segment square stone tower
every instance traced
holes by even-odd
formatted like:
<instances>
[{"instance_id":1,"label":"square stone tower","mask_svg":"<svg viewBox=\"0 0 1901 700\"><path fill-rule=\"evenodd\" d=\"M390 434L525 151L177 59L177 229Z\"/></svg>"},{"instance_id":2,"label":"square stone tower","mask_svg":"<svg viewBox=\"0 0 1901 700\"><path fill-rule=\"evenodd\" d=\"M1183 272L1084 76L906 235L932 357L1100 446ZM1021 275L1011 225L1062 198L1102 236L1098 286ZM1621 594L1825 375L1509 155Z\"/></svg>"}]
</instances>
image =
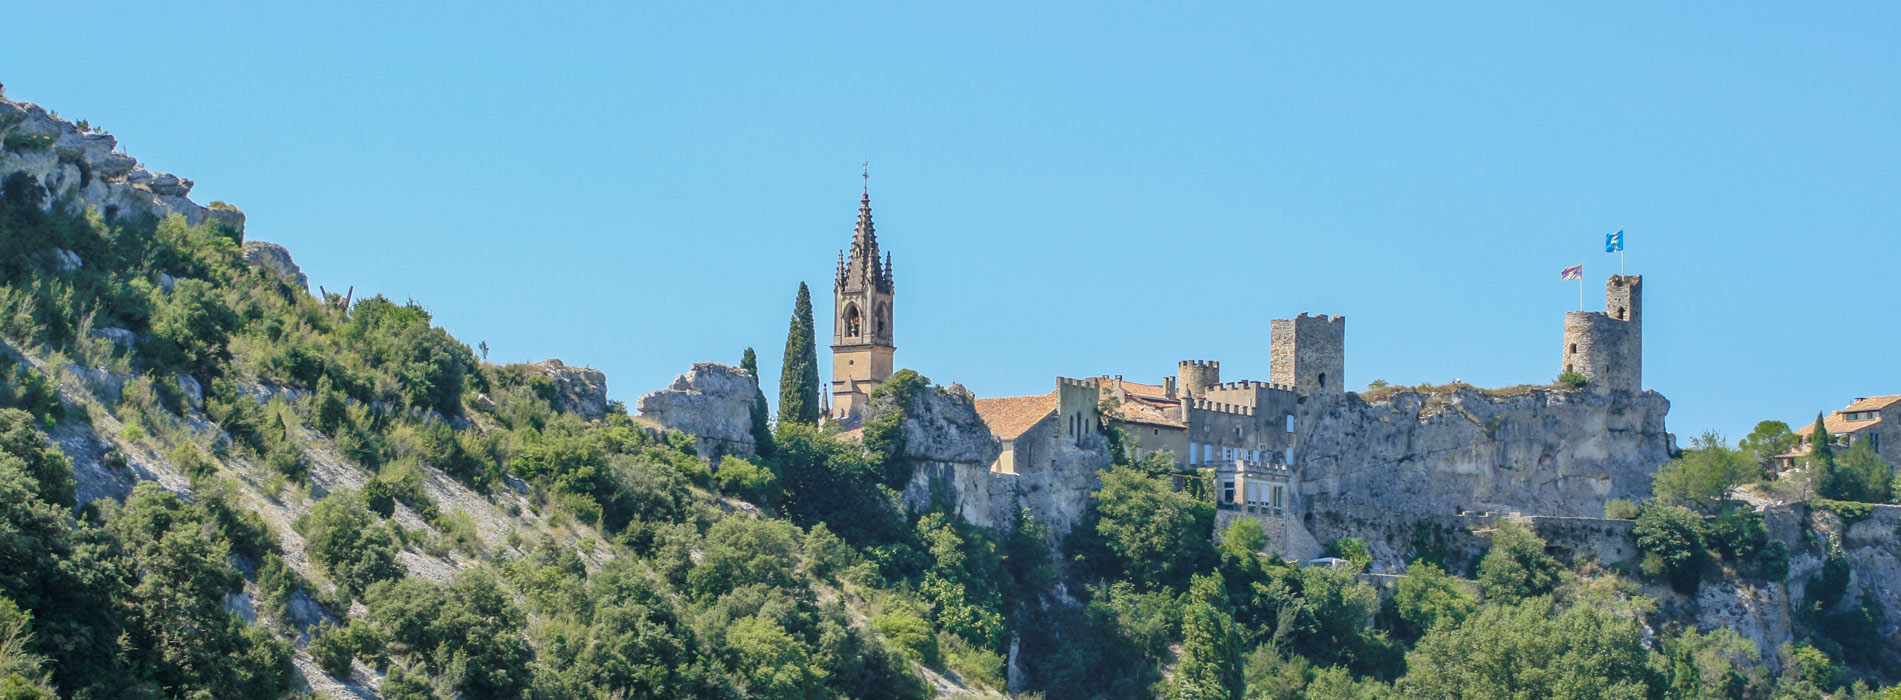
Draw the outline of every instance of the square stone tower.
<instances>
[{"instance_id":1,"label":"square stone tower","mask_svg":"<svg viewBox=\"0 0 1901 700\"><path fill-rule=\"evenodd\" d=\"M870 392L893 375L895 351L893 321L894 283L889 253L881 260L867 192L862 198L857 225L849 252L841 253L835 276L835 303L831 400L832 419L849 422L859 417L868 403Z\"/></svg>"},{"instance_id":2,"label":"square stone tower","mask_svg":"<svg viewBox=\"0 0 1901 700\"><path fill-rule=\"evenodd\" d=\"M1292 319L1271 320L1270 358L1270 383L1293 386L1299 396L1335 395L1343 393L1345 385L1344 366L1344 316L1316 315L1302 313Z\"/></svg>"}]
</instances>

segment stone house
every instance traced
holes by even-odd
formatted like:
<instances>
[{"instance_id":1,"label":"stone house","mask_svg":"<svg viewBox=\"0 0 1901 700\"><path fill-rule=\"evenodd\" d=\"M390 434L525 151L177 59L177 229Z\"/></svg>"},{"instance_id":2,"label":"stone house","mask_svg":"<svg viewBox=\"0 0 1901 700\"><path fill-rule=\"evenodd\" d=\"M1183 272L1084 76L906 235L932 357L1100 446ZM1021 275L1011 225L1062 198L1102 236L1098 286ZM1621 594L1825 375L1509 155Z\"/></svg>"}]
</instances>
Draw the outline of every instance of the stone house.
<instances>
[{"instance_id":1,"label":"stone house","mask_svg":"<svg viewBox=\"0 0 1901 700\"><path fill-rule=\"evenodd\" d=\"M1901 465L1901 395L1859 397L1847 406L1823 417L1824 427L1841 451L1863 442L1869 443L1879 457L1892 468ZM1812 423L1794 431L1805 440L1792 451L1773 457L1777 470L1791 469L1812 451L1807 439L1815 432L1816 425Z\"/></svg>"},{"instance_id":2,"label":"stone house","mask_svg":"<svg viewBox=\"0 0 1901 700\"><path fill-rule=\"evenodd\" d=\"M1100 436L1099 389L1094 381L1058 378L1056 390L1048 394L1008 397L980 398L975 400L975 409L1001 447L999 455L990 468L993 473L1022 474L1037 467L1052 464L1062 443L1078 447L1094 436Z\"/></svg>"}]
</instances>

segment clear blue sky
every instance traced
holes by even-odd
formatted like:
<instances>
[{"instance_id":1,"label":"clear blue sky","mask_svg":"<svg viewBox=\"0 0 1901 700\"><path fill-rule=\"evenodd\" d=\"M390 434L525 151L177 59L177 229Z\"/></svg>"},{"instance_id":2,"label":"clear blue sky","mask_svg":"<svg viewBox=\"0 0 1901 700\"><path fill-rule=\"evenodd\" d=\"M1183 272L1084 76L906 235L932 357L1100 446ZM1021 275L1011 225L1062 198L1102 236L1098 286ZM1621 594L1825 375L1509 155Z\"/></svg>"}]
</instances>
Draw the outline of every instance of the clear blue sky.
<instances>
[{"instance_id":1,"label":"clear blue sky","mask_svg":"<svg viewBox=\"0 0 1901 700\"><path fill-rule=\"evenodd\" d=\"M1601 251L1604 232L1629 230L1629 271L1647 276L1645 383L1672 398L1671 429L1684 437L1709 427L1739 437L1763 417L1799 423L1862 394L1901 393L1901 297L1895 290L1901 238L1901 7L1891 3L1592 3L1588 9L1404 2L1350 13L1329 3L1133 6L1092 3L789 3L609 3L558 10L531 3L391 8L384 3L198 5L34 3L9 8L0 69L8 94L108 128L148 167L196 179L198 201L228 200L248 212L251 238L285 243L316 284L421 301L459 338L489 342L495 361L556 358L606 369L614 397L629 401L700 360L733 362L755 345L774 383L795 285L814 284L825 343L831 269L854 224L861 161L869 159L880 240L896 255L898 364L988 395L1047 392L1054 376L1114 373L1155 381L1183 358L1221 359L1225 378L1266 378L1267 320L1309 310L1348 316L1348 382L1548 382L1558 371L1562 312L1577 308L1577 285L1557 281L1559 268L1584 261L1594 307L1617 260Z\"/></svg>"}]
</instances>

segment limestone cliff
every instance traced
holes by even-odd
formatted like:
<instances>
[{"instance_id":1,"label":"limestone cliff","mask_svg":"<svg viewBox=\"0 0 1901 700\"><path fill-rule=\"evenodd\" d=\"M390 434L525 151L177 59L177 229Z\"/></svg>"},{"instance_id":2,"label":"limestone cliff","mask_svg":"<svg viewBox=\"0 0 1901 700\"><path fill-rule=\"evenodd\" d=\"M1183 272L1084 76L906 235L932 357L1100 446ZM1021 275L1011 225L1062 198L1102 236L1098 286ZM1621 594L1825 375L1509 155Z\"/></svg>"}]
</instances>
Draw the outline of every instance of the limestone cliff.
<instances>
[{"instance_id":1,"label":"limestone cliff","mask_svg":"<svg viewBox=\"0 0 1901 700\"><path fill-rule=\"evenodd\" d=\"M605 374L598 369L568 366L558 359L550 359L529 365L554 383L557 403L562 410L575 414L586 420L599 420L606 416L608 404Z\"/></svg>"},{"instance_id":2,"label":"limestone cliff","mask_svg":"<svg viewBox=\"0 0 1901 700\"><path fill-rule=\"evenodd\" d=\"M1297 437L1299 507L1315 541L1323 543L1352 535L1370 540L1378 563L1397 565L1412 524L1424 519L1456 525L1455 515L1465 511L1589 517L1602 516L1605 502L1615 498L1640 499L1649 493L1650 475L1670 458L1672 439L1663 426L1670 402L1655 391L1632 395L1532 388L1505 396L1462 388L1447 394L1404 392L1371 403L1351 394L1329 399L1311 396L1303 407Z\"/></svg>"},{"instance_id":3,"label":"limestone cliff","mask_svg":"<svg viewBox=\"0 0 1901 700\"><path fill-rule=\"evenodd\" d=\"M642 421L663 429L680 431L695 436L698 454L711 458L723 454L751 457L757 446L752 434L751 407L760 392L752 375L743 369L715 363L695 363L687 373L678 376L667 389L640 396L636 404Z\"/></svg>"},{"instance_id":4,"label":"limestone cliff","mask_svg":"<svg viewBox=\"0 0 1901 700\"><path fill-rule=\"evenodd\" d=\"M1038 453L1050 456L1050 461L1022 474L995 473L989 468L1000 452L1000 445L976 412L973 395L955 383L947 389L917 391L905 409L903 458L911 462L913 475L902 494L907 505L922 508L938 497L949 497L961 517L975 525L1000 529L1014 528L1022 512L1047 525L1052 538L1059 538L1080 521L1091 494L1099 485L1098 472L1111 464L1106 445L1098 435L1088 436L1080 445L1064 440L1050 440ZM868 421L895 407L874 400L868 411Z\"/></svg>"},{"instance_id":5,"label":"limestone cliff","mask_svg":"<svg viewBox=\"0 0 1901 700\"><path fill-rule=\"evenodd\" d=\"M208 219L217 219L234 230L243 231L245 214L227 205L202 206L187 199L194 182L171 174L150 172L132 157L118 151L115 137L93 129L84 130L37 105L0 98L0 136L8 145L0 151L0 175L23 172L50 192L49 205L56 204L63 195L71 195L67 205L79 211L92 206L108 219L149 214L162 218L176 212L194 226Z\"/></svg>"}]
</instances>

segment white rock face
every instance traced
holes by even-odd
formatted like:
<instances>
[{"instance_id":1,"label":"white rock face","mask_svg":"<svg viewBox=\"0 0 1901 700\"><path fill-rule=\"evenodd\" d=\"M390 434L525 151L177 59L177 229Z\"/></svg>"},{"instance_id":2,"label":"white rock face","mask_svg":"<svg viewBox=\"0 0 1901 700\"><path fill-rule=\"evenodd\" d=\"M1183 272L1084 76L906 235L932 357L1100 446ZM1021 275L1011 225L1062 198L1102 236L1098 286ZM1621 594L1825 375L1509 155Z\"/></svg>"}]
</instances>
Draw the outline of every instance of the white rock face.
<instances>
[{"instance_id":1,"label":"white rock face","mask_svg":"<svg viewBox=\"0 0 1901 700\"><path fill-rule=\"evenodd\" d=\"M641 417L663 428L688 433L696 437L696 449L702 457L713 458L724 453L749 458L757 448L752 434L751 407L760 393L751 374L740 368L714 363L695 363L687 373L678 376L668 388L643 395L636 402Z\"/></svg>"},{"instance_id":2,"label":"white rock face","mask_svg":"<svg viewBox=\"0 0 1901 700\"><path fill-rule=\"evenodd\" d=\"M958 514L973 525L1006 530L1016 526L1020 513L1026 512L1047 527L1052 541L1058 541L1080 521L1090 496L1100 483L1097 473L1112 462L1101 436L1086 437L1080 447L1072 440L1054 439L1040 441L1035 449L1049 460L1022 474L1002 474L989 471L1000 452L1000 445L976 412L972 394L956 384L942 390L926 389L914 395L902 424L904 437L902 456L913 464L912 477L901 494L908 507L925 507L940 494L953 497ZM893 409L874 400L867 416L868 423L881 411Z\"/></svg>"},{"instance_id":3,"label":"white rock face","mask_svg":"<svg viewBox=\"0 0 1901 700\"><path fill-rule=\"evenodd\" d=\"M49 147L0 150L0 177L22 171L48 190L48 207L63 193L73 193L75 208L95 207L109 217L126 217L149 213L161 218L173 213L182 214L190 225L197 225L208 219L217 219L233 230L242 232L245 220L243 213L233 208L210 209L188 200L193 181L167 173L153 173L140 167L137 160L116 151L117 140L108 134L84 132L38 105L0 98L0 134L50 139Z\"/></svg>"},{"instance_id":4,"label":"white rock face","mask_svg":"<svg viewBox=\"0 0 1901 700\"><path fill-rule=\"evenodd\" d=\"M245 241L242 246L243 254L248 264L274 270L291 280L299 289L308 290L308 279L293 260L288 250L278 244L260 241Z\"/></svg>"},{"instance_id":5,"label":"white rock face","mask_svg":"<svg viewBox=\"0 0 1901 700\"><path fill-rule=\"evenodd\" d=\"M1445 394L1403 393L1369 404L1355 396L1305 398L1297 422L1296 508L1312 542L1327 543L1346 536L1367 539L1379 570L1397 570L1403 563L1408 540L1423 520L1444 528L1461 527L1458 512L1601 518L1605 502L1617 498L1639 500L1648 494L1651 474L1668 460L1673 438L1663 429L1670 402L1659 394L1607 395L1585 392L1537 390L1497 397L1475 389Z\"/></svg>"},{"instance_id":6,"label":"white rock face","mask_svg":"<svg viewBox=\"0 0 1901 700\"><path fill-rule=\"evenodd\" d=\"M1671 437L1663 429L1670 402L1657 392L1613 397L1585 392L1538 390L1510 396L1491 396L1473 389L1445 395L1399 394L1386 401L1367 403L1348 396L1303 412L1297 443L1302 462L1299 477L1302 496L1379 509L1445 513L1458 509L1592 517L1602 516L1605 502L1615 498L1635 499L1648 494L1651 474L1669 459Z\"/></svg>"},{"instance_id":7,"label":"white rock face","mask_svg":"<svg viewBox=\"0 0 1901 700\"><path fill-rule=\"evenodd\" d=\"M554 382L561 409L579 416L587 420L599 420L605 417L608 404L605 374L598 369L568 366L558 359L551 359L529 365Z\"/></svg>"}]
</instances>

